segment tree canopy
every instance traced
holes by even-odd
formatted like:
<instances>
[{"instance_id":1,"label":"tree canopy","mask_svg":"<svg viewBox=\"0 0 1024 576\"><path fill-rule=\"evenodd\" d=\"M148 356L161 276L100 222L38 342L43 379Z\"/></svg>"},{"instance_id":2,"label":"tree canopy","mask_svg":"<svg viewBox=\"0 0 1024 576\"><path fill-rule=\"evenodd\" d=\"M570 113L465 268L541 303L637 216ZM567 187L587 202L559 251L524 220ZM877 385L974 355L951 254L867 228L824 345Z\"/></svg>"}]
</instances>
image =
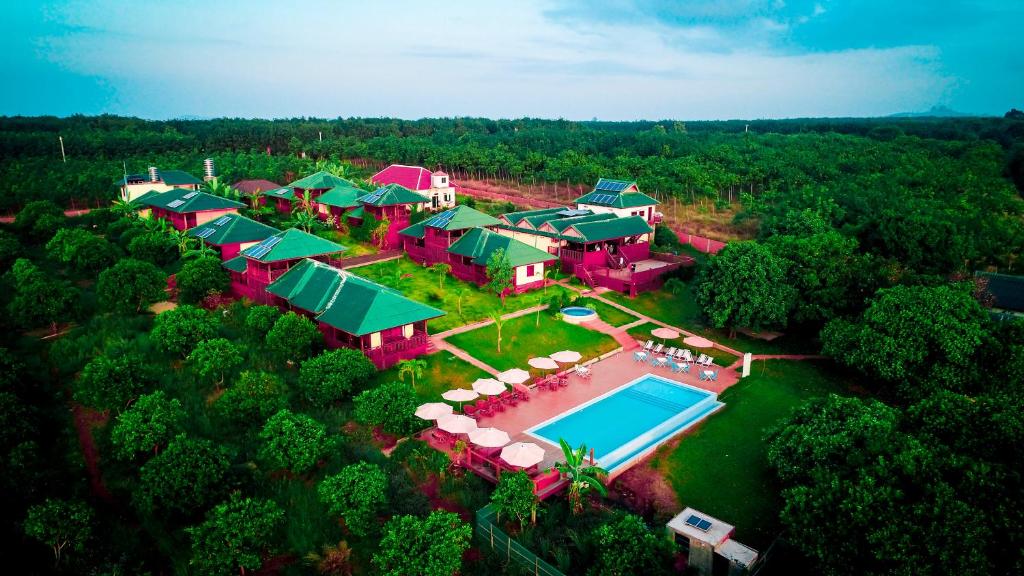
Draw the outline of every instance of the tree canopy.
<instances>
[{"instance_id":1,"label":"tree canopy","mask_svg":"<svg viewBox=\"0 0 1024 576\"><path fill-rule=\"evenodd\" d=\"M234 491L227 502L219 504L209 511L204 522L186 530L192 541L192 554L191 565L197 574L208 576L239 573L244 574L248 570L257 570L262 567L264 554L270 551L274 535L284 519L284 512L274 501L244 497Z\"/></svg>"},{"instance_id":2,"label":"tree canopy","mask_svg":"<svg viewBox=\"0 0 1024 576\"><path fill-rule=\"evenodd\" d=\"M462 555L469 546L473 530L455 514L447 511L433 511L425 519L407 515L395 516L385 524L379 551L373 556L373 564L386 576L448 576L457 572L461 565Z\"/></svg>"},{"instance_id":3,"label":"tree canopy","mask_svg":"<svg viewBox=\"0 0 1024 576\"><path fill-rule=\"evenodd\" d=\"M233 384L214 402L214 411L233 423L238 425L249 424L261 425L272 415L288 406L288 388L282 379L275 374L257 371L244 371Z\"/></svg>"},{"instance_id":4,"label":"tree canopy","mask_svg":"<svg viewBox=\"0 0 1024 576\"><path fill-rule=\"evenodd\" d=\"M741 327L756 329L785 327L796 295L794 289L786 282L786 264L767 247L755 242L737 242L729 244L706 264L699 277L697 291L698 299L714 327L734 330Z\"/></svg>"},{"instance_id":5,"label":"tree canopy","mask_svg":"<svg viewBox=\"0 0 1024 576\"><path fill-rule=\"evenodd\" d=\"M127 258L120 260L113 266L100 273L96 288L101 308L108 311L126 314L139 312L146 307L165 298L166 280L167 275L151 263Z\"/></svg>"},{"instance_id":6,"label":"tree canopy","mask_svg":"<svg viewBox=\"0 0 1024 576\"><path fill-rule=\"evenodd\" d=\"M208 295L226 292L231 282L227 272L222 266L219 258L206 256L187 261L175 276L179 302L194 304L201 302Z\"/></svg>"},{"instance_id":7,"label":"tree canopy","mask_svg":"<svg viewBox=\"0 0 1024 576\"><path fill-rule=\"evenodd\" d=\"M119 458L129 460L141 453L151 452L155 454L174 437L183 431L186 416L179 400L170 398L161 390L142 396L124 412L118 416L111 432L111 441Z\"/></svg>"},{"instance_id":8,"label":"tree canopy","mask_svg":"<svg viewBox=\"0 0 1024 576\"><path fill-rule=\"evenodd\" d=\"M318 487L319 498L327 507L330 514L342 517L350 532L357 535L366 535L372 528L375 517L386 502L388 482L384 471L380 466L367 462L357 462L341 469L339 473L325 478Z\"/></svg>"},{"instance_id":9,"label":"tree canopy","mask_svg":"<svg viewBox=\"0 0 1024 576\"><path fill-rule=\"evenodd\" d=\"M318 343L323 339L316 325L308 318L290 311L278 318L266 336L266 345L271 354L281 362L301 360L309 357Z\"/></svg>"},{"instance_id":10,"label":"tree canopy","mask_svg":"<svg viewBox=\"0 0 1024 576\"><path fill-rule=\"evenodd\" d=\"M156 379L146 359L135 353L123 353L114 355L99 355L92 359L83 369L74 387L74 399L87 406L103 410L111 409L120 412L124 409L143 392L154 384Z\"/></svg>"},{"instance_id":11,"label":"tree canopy","mask_svg":"<svg viewBox=\"0 0 1024 576\"><path fill-rule=\"evenodd\" d=\"M362 392L354 398L355 410L355 418L360 422L379 426L389 433L400 434L405 434L414 430L417 425L414 414L418 402L416 394L410 385L402 382L388 382Z\"/></svg>"},{"instance_id":12,"label":"tree canopy","mask_svg":"<svg viewBox=\"0 0 1024 576\"><path fill-rule=\"evenodd\" d=\"M30 507L24 523L25 534L51 547L55 557L55 562L59 564L65 551L70 550L83 552L95 528L94 511L85 502L74 500L48 499L44 502Z\"/></svg>"},{"instance_id":13,"label":"tree canopy","mask_svg":"<svg viewBox=\"0 0 1024 576\"><path fill-rule=\"evenodd\" d=\"M323 458L333 443L326 431L324 425L307 415L283 409L272 416L265 424L259 436L263 443L259 453L261 458L268 462L272 468L285 469L299 474L308 472Z\"/></svg>"},{"instance_id":14,"label":"tree canopy","mask_svg":"<svg viewBox=\"0 0 1024 576\"><path fill-rule=\"evenodd\" d=\"M162 350L170 354L183 357L187 357L202 341L214 338L217 332L218 321L206 310L189 305L182 305L157 315L151 335L154 341Z\"/></svg>"},{"instance_id":15,"label":"tree canopy","mask_svg":"<svg viewBox=\"0 0 1024 576\"><path fill-rule=\"evenodd\" d=\"M343 348L324 352L303 362L300 367L298 384L302 393L307 400L315 405L324 406L348 397L353 391L365 385L376 372L375 366L361 351Z\"/></svg>"},{"instance_id":16,"label":"tree canopy","mask_svg":"<svg viewBox=\"0 0 1024 576\"><path fill-rule=\"evenodd\" d=\"M186 514L190 514L217 500L224 490L223 481L230 465L225 449L209 440L193 438L180 434L170 441L164 450L144 464L140 470L140 482L135 494L138 504L145 511L164 510Z\"/></svg>"}]
</instances>

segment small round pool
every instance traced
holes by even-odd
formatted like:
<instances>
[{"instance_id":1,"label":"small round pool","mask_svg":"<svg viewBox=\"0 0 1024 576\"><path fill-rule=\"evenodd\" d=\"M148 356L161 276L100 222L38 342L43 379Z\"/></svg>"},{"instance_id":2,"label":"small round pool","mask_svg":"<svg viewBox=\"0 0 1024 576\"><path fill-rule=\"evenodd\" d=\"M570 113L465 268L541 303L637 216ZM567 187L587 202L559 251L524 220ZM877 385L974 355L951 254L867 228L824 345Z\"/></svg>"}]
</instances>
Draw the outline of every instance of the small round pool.
<instances>
[{"instance_id":1,"label":"small round pool","mask_svg":"<svg viewBox=\"0 0 1024 576\"><path fill-rule=\"evenodd\" d=\"M576 324L595 320L599 317L596 312L588 308L576 306L572 306L561 309L563 320L571 324Z\"/></svg>"}]
</instances>

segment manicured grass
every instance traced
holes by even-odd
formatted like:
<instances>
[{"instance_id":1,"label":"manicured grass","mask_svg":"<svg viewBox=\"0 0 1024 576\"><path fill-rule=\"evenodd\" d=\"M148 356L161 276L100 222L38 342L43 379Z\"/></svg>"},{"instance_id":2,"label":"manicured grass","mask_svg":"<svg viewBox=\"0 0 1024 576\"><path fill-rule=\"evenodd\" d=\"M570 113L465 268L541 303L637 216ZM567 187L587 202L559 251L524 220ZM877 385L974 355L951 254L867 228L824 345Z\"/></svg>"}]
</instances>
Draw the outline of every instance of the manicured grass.
<instances>
[{"instance_id":1,"label":"manicured grass","mask_svg":"<svg viewBox=\"0 0 1024 576\"><path fill-rule=\"evenodd\" d=\"M738 540L763 551L779 530L777 516L781 504L773 476L767 465L764 437L767 431L809 400L833 393L844 393L846 388L841 377L830 371L827 364L781 360L754 362L751 376L741 381L721 394L720 399L727 405L678 442L662 447L650 462L651 466L665 475L677 494L681 506L691 506L736 526Z\"/></svg>"},{"instance_id":2,"label":"manicured grass","mask_svg":"<svg viewBox=\"0 0 1024 576\"><path fill-rule=\"evenodd\" d=\"M486 378L490 375L446 351L440 351L433 354L419 357L427 363L422 376L416 378L416 390L419 397L424 401L442 401L441 394L446 391L453 388L468 388L477 378ZM373 385L380 383L399 380L399 369L397 365L385 371L378 372ZM410 377L406 376L404 381L411 382Z\"/></svg>"},{"instance_id":3,"label":"manicured grass","mask_svg":"<svg viewBox=\"0 0 1024 576\"><path fill-rule=\"evenodd\" d=\"M652 340L656 343L664 343L666 347L689 348L696 358L698 354L705 354L715 359L715 363L720 366L728 366L737 360L739 357L725 351L711 348L702 348L698 349L686 346L683 341L685 336L681 335L678 339L668 339L658 338L650 334L652 330L661 327L653 323L645 323L628 330L628 334L641 342Z\"/></svg>"},{"instance_id":4,"label":"manicured grass","mask_svg":"<svg viewBox=\"0 0 1024 576\"><path fill-rule=\"evenodd\" d=\"M664 290L643 293L634 298L615 292L608 292L603 296L629 308L661 321L690 331L742 352L750 352L756 354L816 354L820 348L814 339L798 334L787 334L770 341L752 337L739 333L733 338L729 337L728 330L711 328L705 325L700 307L693 292L694 288L693 283L686 283L677 295Z\"/></svg>"},{"instance_id":5,"label":"manicured grass","mask_svg":"<svg viewBox=\"0 0 1024 576\"><path fill-rule=\"evenodd\" d=\"M314 231L317 236L324 238L342 245L348 248L341 255L342 258L361 256L378 253L379 249L374 244L360 242L352 238L349 234L344 234L337 230L321 228Z\"/></svg>"},{"instance_id":6,"label":"manicured grass","mask_svg":"<svg viewBox=\"0 0 1024 576\"><path fill-rule=\"evenodd\" d=\"M506 296L504 309L499 297L485 289L447 275L441 289L437 274L403 256L402 259L364 266L350 269L355 273L399 290L408 297L446 311L447 315L431 321L429 325L431 332L435 333L486 319L493 310L505 314L540 304L560 293L568 292L566 288L559 286L549 286L547 290L537 289L523 294Z\"/></svg>"},{"instance_id":7,"label":"manicured grass","mask_svg":"<svg viewBox=\"0 0 1024 576\"><path fill-rule=\"evenodd\" d=\"M633 322L639 319L638 317L633 315L600 301L590 298L583 298L574 305L581 306L593 306L601 319L611 325L617 327Z\"/></svg>"},{"instance_id":8,"label":"manicured grass","mask_svg":"<svg viewBox=\"0 0 1024 576\"><path fill-rule=\"evenodd\" d=\"M478 359L499 370L514 368L527 369L538 375L540 370L531 369L527 363L529 358L549 355L560 350L573 350L581 353L585 361L612 350L618 346L614 339L605 334L558 320L551 315L541 312L538 327L536 313L506 321L502 330L501 353L497 352L496 327L492 325L449 337L448 342L464 350Z\"/></svg>"}]
</instances>

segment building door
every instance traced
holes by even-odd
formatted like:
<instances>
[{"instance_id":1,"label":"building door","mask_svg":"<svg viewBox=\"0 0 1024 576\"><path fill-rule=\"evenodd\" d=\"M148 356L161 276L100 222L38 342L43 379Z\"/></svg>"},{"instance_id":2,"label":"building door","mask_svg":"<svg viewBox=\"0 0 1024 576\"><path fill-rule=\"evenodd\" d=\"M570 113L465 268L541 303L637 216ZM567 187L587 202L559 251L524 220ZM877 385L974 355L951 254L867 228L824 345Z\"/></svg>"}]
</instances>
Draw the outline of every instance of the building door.
<instances>
[{"instance_id":1,"label":"building door","mask_svg":"<svg viewBox=\"0 0 1024 576\"><path fill-rule=\"evenodd\" d=\"M439 199L437 194L432 195L431 203L432 209L437 209L439 205Z\"/></svg>"}]
</instances>

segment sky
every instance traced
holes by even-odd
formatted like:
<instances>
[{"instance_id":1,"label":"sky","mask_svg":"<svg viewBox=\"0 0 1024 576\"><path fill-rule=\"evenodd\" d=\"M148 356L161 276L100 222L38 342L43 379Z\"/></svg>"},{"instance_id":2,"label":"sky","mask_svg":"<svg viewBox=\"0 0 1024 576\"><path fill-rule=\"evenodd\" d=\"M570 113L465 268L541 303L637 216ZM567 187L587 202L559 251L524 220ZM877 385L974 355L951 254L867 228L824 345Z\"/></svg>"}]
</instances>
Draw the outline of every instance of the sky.
<instances>
[{"instance_id":1,"label":"sky","mask_svg":"<svg viewBox=\"0 0 1024 576\"><path fill-rule=\"evenodd\" d=\"M1013 107L1024 108L1024 1L781 0L663 1L650 0L388 1L380 0L283 2L206 0L126 1L18 1L0 2L0 66L6 87L0 91L0 115L118 114L155 119L190 117L449 117L456 116L564 118L582 120L782 118L786 117L881 116L945 106L961 112L1000 115Z\"/></svg>"}]
</instances>

